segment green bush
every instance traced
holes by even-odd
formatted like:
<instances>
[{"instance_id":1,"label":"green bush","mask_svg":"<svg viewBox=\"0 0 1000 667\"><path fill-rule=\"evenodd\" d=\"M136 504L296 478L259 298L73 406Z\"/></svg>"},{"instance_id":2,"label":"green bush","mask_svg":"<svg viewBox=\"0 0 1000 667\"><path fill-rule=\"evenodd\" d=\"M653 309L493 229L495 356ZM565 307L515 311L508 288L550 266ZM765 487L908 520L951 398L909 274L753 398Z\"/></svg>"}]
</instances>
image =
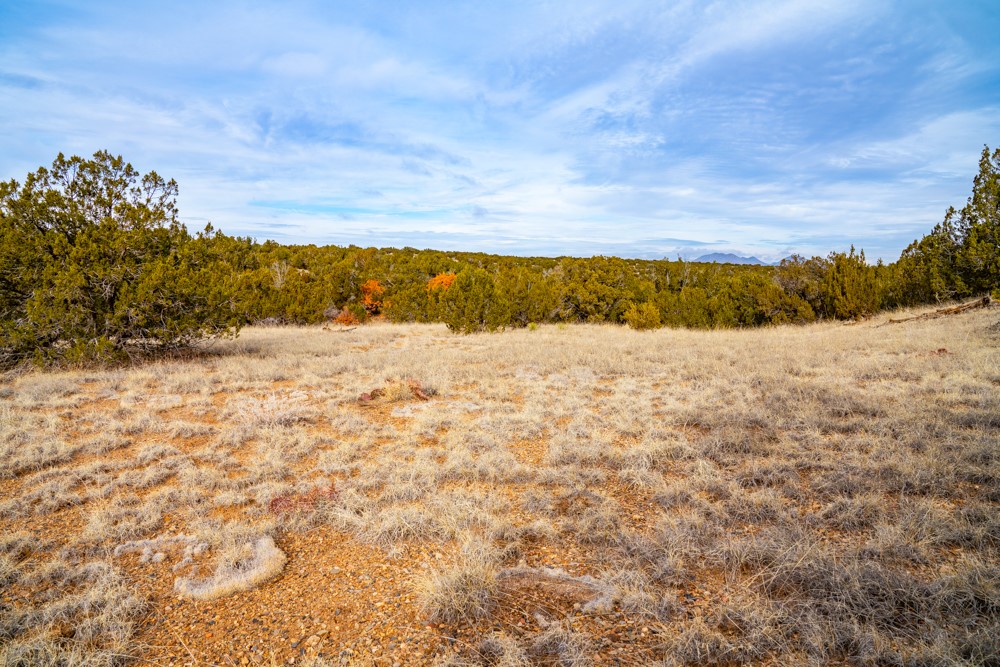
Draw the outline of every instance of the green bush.
<instances>
[{"instance_id":1,"label":"green bush","mask_svg":"<svg viewBox=\"0 0 1000 667\"><path fill-rule=\"evenodd\" d=\"M193 238L177 220L177 185L151 172L141 177L129 163L100 151L90 160L59 155L49 169L42 168L27 176L23 185L13 180L0 184L0 365L10 366L30 359L40 363L110 361L184 347L206 337L234 334L239 323L231 305L232 272L229 262L238 255L231 240L209 229Z\"/></svg>"},{"instance_id":2,"label":"green bush","mask_svg":"<svg viewBox=\"0 0 1000 667\"><path fill-rule=\"evenodd\" d=\"M881 306L881 297L878 287L875 270L866 263L864 252L856 253L852 244L849 254L839 253L831 253L829 268L823 287L826 312L833 317L839 319L860 319L871 315L878 311Z\"/></svg>"},{"instance_id":3,"label":"green bush","mask_svg":"<svg viewBox=\"0 0 1000 667\"><path fill-rule=\"evenodd\" d=\"M662 323L659 309L652 302L646 302L638 305L632 302L626 308L623 318L626 324L634 329L643 330L659 328Z\"/></svg>"},{"instance_id":4,"label":"green bush","mask_svg":"<svg viewBox=\"0 0 1000 667\"><path fill-rule=\"evenodd\" d=\"M436 305L440 319L453 331L465 334L482 331L496 331L510 324L510 305L508 299L496 289L493 276L482 268L472 268L459 272L453 284L441 294Z\"/></svg>"}]
</instances>

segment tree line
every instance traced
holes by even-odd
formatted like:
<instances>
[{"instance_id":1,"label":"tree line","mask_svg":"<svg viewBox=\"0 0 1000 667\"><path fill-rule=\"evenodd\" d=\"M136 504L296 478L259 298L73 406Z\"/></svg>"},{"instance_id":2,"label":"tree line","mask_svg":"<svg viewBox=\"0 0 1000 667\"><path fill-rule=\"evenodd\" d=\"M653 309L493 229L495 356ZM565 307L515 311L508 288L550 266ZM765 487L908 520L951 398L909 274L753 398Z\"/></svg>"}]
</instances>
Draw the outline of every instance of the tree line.
<instances>
[{"instance_id":1,"label":"tree line","mask_svg":"<svg viewBox=\"0 0 1000 667\"><path fill-rule=\"evenodd\" d=\"M176 206L177 184L152 173L140 175L121 158L100 151L92 159L58 156L50 169L42 168L18 181L0 182L0 365L122 359L186 347L205 338L233 335L246 323L310 324L336 318L348 324L376 317L403 322L443 322L457 332L487 331L556 322L609 322L641 329L662 327L727 328L867 317L883 309L943 301L995 291L1000 287L1000 152L984 148L970 198L962 209L948 209L942 223L906 248L896 262L869 264L863 251L831 252L827 257L790 257L776 267L600 257L517 257L468 252L280 244L227 236L209 227L193 236L179 221Z\"/></svg>"}]
</instances>

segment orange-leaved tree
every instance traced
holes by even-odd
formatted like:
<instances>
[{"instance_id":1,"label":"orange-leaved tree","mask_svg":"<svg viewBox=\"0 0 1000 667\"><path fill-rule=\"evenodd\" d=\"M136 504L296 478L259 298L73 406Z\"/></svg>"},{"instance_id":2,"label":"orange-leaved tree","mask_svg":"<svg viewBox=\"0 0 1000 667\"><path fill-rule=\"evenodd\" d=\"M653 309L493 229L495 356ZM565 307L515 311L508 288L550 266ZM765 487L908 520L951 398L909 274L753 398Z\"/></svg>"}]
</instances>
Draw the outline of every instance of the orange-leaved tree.
<instances>
[{"instance_id":1,"label":"orange-leaved tree","mask_svg":"<svg viewBox=\"0 0 1000 667\"><path fill-rule=\"evenodd\" d=\"M456 278L456 274L450 273L446 273L436 275L428 281L427 288L428 292L437 291L447 291L454 282Z\"/></svg>"},{"instance_id":2,"label":"orange-leaved tree","mask_svg":"<svg viewBox=\"0 0 1000 667\"><path fill-rule=\"evenodd\" d=\"M361 286L362 301L362 305L369 314L374 316L378 314L382 306L382 298L385 290L376 279L370 279Z\"/></svg>"}]
</instances>

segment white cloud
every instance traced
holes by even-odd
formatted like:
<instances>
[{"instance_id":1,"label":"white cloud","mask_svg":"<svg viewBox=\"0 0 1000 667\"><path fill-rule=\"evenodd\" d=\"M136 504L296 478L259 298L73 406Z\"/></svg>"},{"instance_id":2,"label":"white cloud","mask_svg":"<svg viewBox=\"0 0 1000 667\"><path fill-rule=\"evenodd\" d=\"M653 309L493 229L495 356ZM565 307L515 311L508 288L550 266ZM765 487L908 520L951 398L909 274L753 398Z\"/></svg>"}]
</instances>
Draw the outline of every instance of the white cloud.
<instances>
[{"instance_id":1,"label":"white cloud","mask_svg":"<svg viewBox=\"0 0 1000 667\"><path fill-rule=\"evenodd\" d=\"M847 148L844 152L829 158L830 164L843 168L877 168L898 170L908 175L933 174L939 177L971 177L970 165L975 165L984 142L991 137L1000 137L1000 105L986 108L958 111L930 118L903 136Z\"/></svg>"}]
</instances>

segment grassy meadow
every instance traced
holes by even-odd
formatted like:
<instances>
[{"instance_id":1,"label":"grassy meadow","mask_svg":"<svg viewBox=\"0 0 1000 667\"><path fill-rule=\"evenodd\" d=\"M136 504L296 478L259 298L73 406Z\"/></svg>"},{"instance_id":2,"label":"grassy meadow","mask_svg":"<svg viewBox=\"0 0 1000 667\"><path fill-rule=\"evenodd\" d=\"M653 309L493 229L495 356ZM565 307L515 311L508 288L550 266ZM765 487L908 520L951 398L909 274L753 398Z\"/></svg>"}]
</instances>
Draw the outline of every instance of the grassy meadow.
<instances>
[{"instance_id":1,"label":"grassy meadow","mask_svg":"<svg viewBox=\"0 0 1000 667\"><path fill-rule=\"evenodd\" d=\"M1000 649L1000 315L996 308L887 325L885 315L857 324L829 323L748 330L639 332L617 326L553 326L457 337L440 325L373 324L342 331L317 327L253 328L192 356L112 370L30 371L7 375L0 384L0 662L7 665L624 665L998 665Z\"/></svg>"}]
</instances>

